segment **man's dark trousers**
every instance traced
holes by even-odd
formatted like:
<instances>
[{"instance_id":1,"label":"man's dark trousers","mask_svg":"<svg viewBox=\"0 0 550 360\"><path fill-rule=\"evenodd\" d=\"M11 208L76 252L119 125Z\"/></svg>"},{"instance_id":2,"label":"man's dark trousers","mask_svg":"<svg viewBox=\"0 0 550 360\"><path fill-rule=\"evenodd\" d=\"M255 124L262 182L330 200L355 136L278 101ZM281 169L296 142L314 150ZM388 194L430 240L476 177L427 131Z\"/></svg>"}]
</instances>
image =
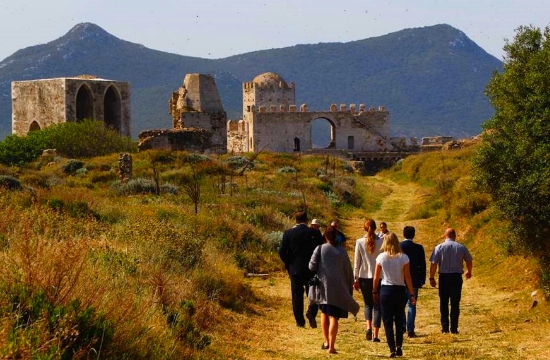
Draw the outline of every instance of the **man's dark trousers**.
<instances>
[{"instance_id":1,"label":"man's dark trousers","mask_svg":"<svg viewBox=\"0 0 550 360\"><path fill-rule=\"evenodd\" d=\"M304 309L304 294L305 292L306 298L309 290L308 281L313 277L313 273L309 274L295 274L293 275L289 273L291 284L292 302L293 312L296 322L297 326L305 326ZM313 304L309 303L306 314L310 314L314 317L316 317L318 310L317 304Z\"/></svg>"},{"instance_id":2,"label":"man's dark trousers","mask_svg":"<svg viewBox=\"0 0 550 360\"><path fill-rule=\"evenodd\" d=\"M449 332L449 324L451 333L456 333L458 330L458 322L460 309L459 308L461 297L461 292L463 281L461 273L439 273L439 290L440 304L441 324L443 332ZM449 322L449 299L451 308L450 315L450 325Z\"/></svg>"}]
</instances>

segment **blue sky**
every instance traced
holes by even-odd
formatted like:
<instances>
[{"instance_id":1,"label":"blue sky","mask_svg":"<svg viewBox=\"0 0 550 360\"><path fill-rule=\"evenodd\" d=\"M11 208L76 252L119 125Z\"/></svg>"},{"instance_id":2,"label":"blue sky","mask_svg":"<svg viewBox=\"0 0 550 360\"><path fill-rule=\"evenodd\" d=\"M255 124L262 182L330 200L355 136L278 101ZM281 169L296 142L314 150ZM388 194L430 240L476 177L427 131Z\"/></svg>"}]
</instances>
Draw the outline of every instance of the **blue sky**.
<instances>
[{"instance_id":1,"label":"blue sky","mask_svg":"<svg viewBox=\"0 0 550 360\"><path fill-rule=\"evenodd\" d=\"M195 0L132 0L0 0L0 61L22 48L51 41L63 35L79 22L92 22L121 39L141 44L149 48L183 55L210 58L219 58L251 51L322 42L346 42L378 36L408 28L413 28L445 23L459 29L490 54L502 59L505 39L513 39L516 28L521 25L547 26L550 20L547 15L550 5L543 0L413 0L409 1L349 0Z\"/></svg>"}]
</instances>

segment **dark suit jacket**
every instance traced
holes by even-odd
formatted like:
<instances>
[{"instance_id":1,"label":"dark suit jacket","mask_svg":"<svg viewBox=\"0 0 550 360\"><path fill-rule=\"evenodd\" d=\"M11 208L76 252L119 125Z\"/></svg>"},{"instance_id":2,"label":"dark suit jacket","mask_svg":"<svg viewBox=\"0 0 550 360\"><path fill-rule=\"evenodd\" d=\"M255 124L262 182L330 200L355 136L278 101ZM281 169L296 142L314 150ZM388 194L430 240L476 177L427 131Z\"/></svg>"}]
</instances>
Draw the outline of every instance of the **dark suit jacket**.
<instances>
[{"instance_id":1,"label":"dark suit jacket","mask_svg":"<svg viewBox=\"0 0 550 360\"><path fill-rule=\"evenodd\" d=\"M279 254L281 259L284 263L286 268L291 275L308 275L311 273L308 266L312 255L316 247L322 243L321 239L316 231L305 224L298 224L292 228L285 231L283 235L281 245L279 249Z\"/></svg>"},{"instance_id":2,"label":"dark suit jacket","mask_svg":"<svg viewBox=\"0 0 550 360\"><path fill-rule=\"evenodd\" d=\"M402 251L409 257L410 263L410 270L412 279L413 287L418 288L422 287L425 283L426 277L426 262L424 249L422 245L415 243L411 240L407 240L400 243Z\"/></svg>"}]
</instances>

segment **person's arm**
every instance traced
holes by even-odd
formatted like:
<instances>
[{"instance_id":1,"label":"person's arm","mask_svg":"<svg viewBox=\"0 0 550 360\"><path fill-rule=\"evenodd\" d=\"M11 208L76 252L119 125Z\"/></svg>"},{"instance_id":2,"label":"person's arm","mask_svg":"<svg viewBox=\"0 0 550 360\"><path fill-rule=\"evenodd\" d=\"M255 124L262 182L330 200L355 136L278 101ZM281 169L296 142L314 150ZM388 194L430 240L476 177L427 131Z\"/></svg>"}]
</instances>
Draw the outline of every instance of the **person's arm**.
<instances>
[{"instance_id":1,"label":"person's arm","mask_svg":"<svg viewBox=\"0 0 550 360\"><path fill-rule=\"evenodd\" d=\"M405 281L409 295L411 300L411 304L414 305L416 304L416 300L410 272L410 261L403 266L404 276Z\"/></svg>"},{"instance_id":2,"label":"person's arm","mask_svg":"<svg viewBox=\"0 0 550 360\"><path fill-rule=\"evenodd\" d=\"M354 289L357 290L359 289L359 280L358 282L359 275L359 271L361 267L362 263L362 259L360 253L360 245L358 241L357 240L355 248L354 263Z\"/></svg>"},{"instance_id":3,"label":"person's arm","mask_svg":"<svg viewBox=\"0 0 550 360\"><path fill-rule=\"evenodd\" d=\"M437 284L435 279L435 275L437 268L437 264L435 263L431 263L430 268L430 279L429 277L430 284L432 287L436 287Z\"/></svg>"},{"instance_id":4,"label":"person's arm","mask_svg":"<svg viewBox=\"0 0 550 360\"><path fill-rule=\"evenodd\" d=\"M285 264L285 268L289 269L288 268L289 256L289 243L288 234L286 231L283 235L279 249L279 254L280 258L283 262Z\"/></svg>"},{"instance_id":5,"label":"person's arm","mask_svg":"<svg viewBox=\"0 0 550 360\"><path fill-rule=\"evenodd\" d=\"M421 255L419 259L420 260L419 264L420 270L419 268L420 276L420 287L424 285L425 284L426 276L426 262L424 249L421 245L420 247L420 255Z\"/></svg>"},{"instance_id":6,"label":"person's arm","mask_svg":"<svg viewBox=\"0 0 550 360\"><path fill-rule=\"evenodd\" d=\"M373 283L372 294L374 302L378 304L379 302L379 293L380 289L378 287L380 281L381 271L381 265L377 263L375 269L374 277L373 279Z\"/></svg>"},{"instance_id":7,"label":"person's arm","mask_svg":"<svg viewBox=\"0 0 550 360\"><path fill-rule=\"evenodd\" d=\"M310 271L317 272L320 258L320 254L321 246L317 246L314 251L311 257L308 266Z\"/></svg>"},{"instance_id":8,"label":"person's arm","mask_svg":"<svg viewBox=\"0 0 550 360\"><path fill-rule=\"evenodd\" d=\"M472 261L466 261L467 271L465 275L466 279L470 279L472 275L472 271L473 263Z\"/></svg>"}]
</instances>

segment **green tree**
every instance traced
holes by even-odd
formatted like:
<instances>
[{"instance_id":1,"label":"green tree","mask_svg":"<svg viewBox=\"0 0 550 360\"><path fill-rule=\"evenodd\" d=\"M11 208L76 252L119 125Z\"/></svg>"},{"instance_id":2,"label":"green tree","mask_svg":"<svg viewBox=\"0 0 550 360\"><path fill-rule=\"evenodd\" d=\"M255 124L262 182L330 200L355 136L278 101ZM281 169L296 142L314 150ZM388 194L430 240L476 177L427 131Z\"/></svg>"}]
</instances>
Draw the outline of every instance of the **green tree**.
<instances>
[{"instance_id":1,"label":"green tree","mask_svg":"<svg viewBox=\"0 0 550 360\"><path fill-rule=\"evenodd\" d=\"M541 284L547 296L550 296L550 103L550 30L547 26L544 31L533 26L517 28L514 40L506 43L503 72L494 74L486 88L486 92L495 110L494 116L484 124L483 142L474 160L477 181L492 197L497 208L510 225L507 232L502 232L503 240L509 244L509 250L530 254L539 260L541 271Z\"/></svg>"}]
</instances>

